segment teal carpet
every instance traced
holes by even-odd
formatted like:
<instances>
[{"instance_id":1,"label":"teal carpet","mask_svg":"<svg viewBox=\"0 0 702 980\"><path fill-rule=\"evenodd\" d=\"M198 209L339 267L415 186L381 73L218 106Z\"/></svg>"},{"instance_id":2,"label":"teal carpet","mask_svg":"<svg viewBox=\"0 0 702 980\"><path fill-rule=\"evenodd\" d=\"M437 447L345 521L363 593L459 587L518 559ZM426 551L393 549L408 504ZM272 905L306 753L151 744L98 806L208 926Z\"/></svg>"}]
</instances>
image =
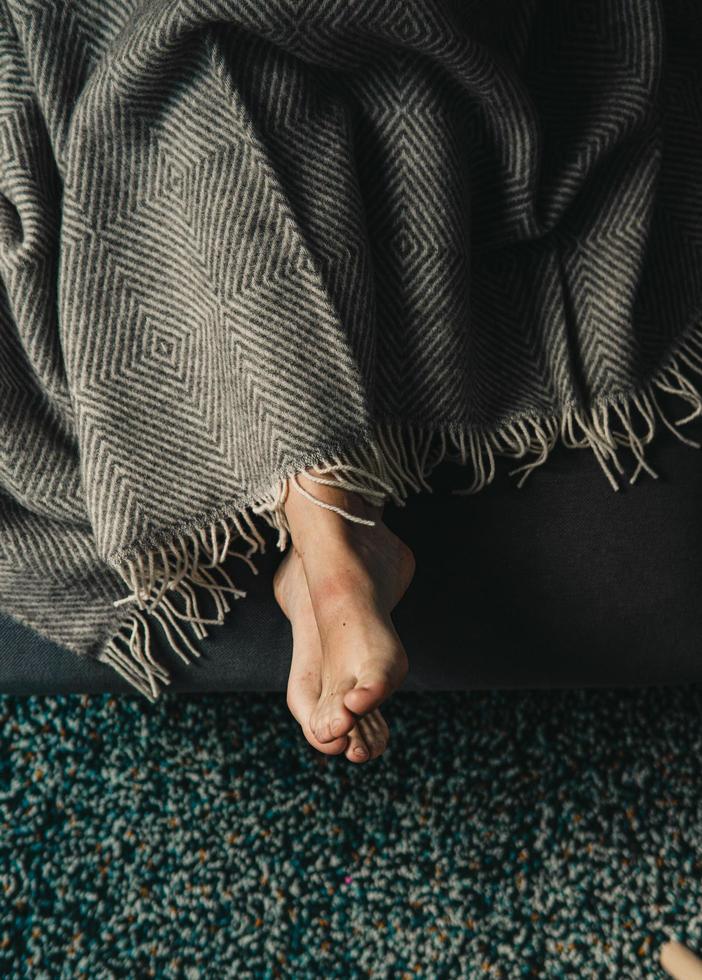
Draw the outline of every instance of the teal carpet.
<instances>
[{"instance_id":1,"label":"teal carpet","mask_svg":"<svg viewBox=\"0 0 702 980\"><path fill-rule=\"evenodd\" d=\"M35 980L128 978L292 978L665 977L657 962L661 943L673 936L699 951L702 943L702 692L698 686L632 690L595 690L396 695L386 707L392 742L381 760L356 766L342 757L324 758L306 744L281 695L165 696L157 706L135 696L1 697L0 878L3 894L0 929L0 976Z\"/></svg>"}]
</instances>

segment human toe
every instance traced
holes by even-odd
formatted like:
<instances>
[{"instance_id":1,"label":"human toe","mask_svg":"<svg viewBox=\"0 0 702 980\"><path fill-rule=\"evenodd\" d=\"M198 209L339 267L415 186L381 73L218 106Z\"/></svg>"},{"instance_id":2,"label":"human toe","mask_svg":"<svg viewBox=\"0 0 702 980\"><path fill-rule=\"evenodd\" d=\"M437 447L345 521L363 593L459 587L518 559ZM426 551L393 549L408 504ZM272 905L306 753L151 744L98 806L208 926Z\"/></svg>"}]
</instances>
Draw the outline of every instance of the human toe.
<instances>
[{"instance_id":1,"label":"human toe","mask_svg":"<svg viewBox=\"0 0 702 980\"><path fill-rule=\"evenodd\" d=\"M376 710L364 716L358 720L358 725L369 752L369 759L374 759L381 755L385 750L389 741L389 729L385 720L380 711Z\"/></svg>"},{"instance_id":2,"label":"human toe","mask_svg":"<svg viewBox=\"0 0 702 980\"><path fill-rule=\"evenodd\" d=\"M354 686L344 695L343 704L353 714L363 716L377 709L392 693L396 686L386 674L368 675L364 678L359 678Z\"/></svg>"},{"instance_id":3,"label":"human toe","mask_svg":"<svg viewBox=\"0 0 702 980\"><path fill-rule=\"evenodd\" d=\"M370 755L368 747L364 738L358 725L355 725L351 730L348 737L348 743L345 754L349 761L356 763L361 763L367 761Z\"/></svg>"},{"instance_id":4,"label":"human toe","mask_svg":"<svg viewBox=\"0 0 702 980\"><path fill-rule=\"evenodd\" d=\"M351 710L344 705L342 692L334 692L321 697L310 718L310 728L317 739L321 742L325 743L341 736L348 735L355 724L356 720Z\"/></svg>"}]
</instances>

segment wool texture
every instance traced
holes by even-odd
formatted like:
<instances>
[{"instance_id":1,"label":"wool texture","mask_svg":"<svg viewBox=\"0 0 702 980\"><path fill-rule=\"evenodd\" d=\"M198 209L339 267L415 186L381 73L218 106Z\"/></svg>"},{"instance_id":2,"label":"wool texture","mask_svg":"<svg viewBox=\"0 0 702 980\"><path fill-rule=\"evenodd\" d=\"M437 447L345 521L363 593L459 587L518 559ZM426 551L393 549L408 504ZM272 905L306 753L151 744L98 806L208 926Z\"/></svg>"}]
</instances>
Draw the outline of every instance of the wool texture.
<instances>
[{"instance_id":1,"label":"wool texture","mask_svg":"<svg viewBox=\"0 0 702 980\"><path fill-rule=\"evenodd\" d=\"M304 468L380 503L431 490L427 477L443 459L464 463L469 477L455 492L477 493L493 479L495 455L520 457L518 488L558 442L593 452L613 490L644 473L656 478L645 449L662 424L695 449L681 430L702 408L702 12L694 0L402 0L304 0L0 0L0 609L51 640L109 664L152 701L171 679L151 650L150 624L157 621L183 660L199 655L188 634L200 637L244 595L221 564L233 552L254 568L264 522L277 530L280 550L290 544L284 502ZM662 391L679 395L681 417L667 418L656 397ZM207 594L217 613L206 617L197 603Z\"/></svg>"}]
</instances>

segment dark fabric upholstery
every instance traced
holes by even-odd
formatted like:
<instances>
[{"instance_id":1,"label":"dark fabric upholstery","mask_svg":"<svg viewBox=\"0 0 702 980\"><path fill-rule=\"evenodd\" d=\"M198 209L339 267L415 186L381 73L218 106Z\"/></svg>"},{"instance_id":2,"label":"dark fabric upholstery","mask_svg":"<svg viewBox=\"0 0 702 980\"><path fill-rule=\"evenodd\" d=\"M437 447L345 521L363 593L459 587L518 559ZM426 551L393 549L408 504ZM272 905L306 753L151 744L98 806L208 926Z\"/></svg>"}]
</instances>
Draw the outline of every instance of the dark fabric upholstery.
<instances>
[{"instance_id":1,"label":"dark fabric upholstery","mask_svg":"<svg viewBox=\"0 0 702 980\"><path fill-rule=\"evenodd\" d=\"M410 656L411 669L405 688L442 690L501 687L633 686L701 681L702 670L702 452L682 445L664 429L646 450L659 479L643 474L635 485L612 491L591 452L556 446L546 464L534 470L520 490L506 471L524 461L499 459L495 481L475 496L452 496L447 488L465 482L465 471L452 464L442 464L433 475L434 492L410 496L404 509L387 506L387 522L415 549L418 573L393 616ZM199 644L204 656L187 667L161 642L156 652L173 670L172 691L285 690L291 652L290 628L274 601L269 582L281 555L275 548L273 533L267 528L268 550L258 561L259 576L252 575L245 564L234 559L229 566L249 595L234 602L227 622ZM110 667L80 658L47 642L16 622L0 618L0 690L7 693L134 692ZM702 440L702 425L696 421L681 431ZM669 406L669 418L680 416L679 406ZM634 466L624 451L626 473ZM153 636L162 639L156 623Z\"/></svg>"}]
</instances>

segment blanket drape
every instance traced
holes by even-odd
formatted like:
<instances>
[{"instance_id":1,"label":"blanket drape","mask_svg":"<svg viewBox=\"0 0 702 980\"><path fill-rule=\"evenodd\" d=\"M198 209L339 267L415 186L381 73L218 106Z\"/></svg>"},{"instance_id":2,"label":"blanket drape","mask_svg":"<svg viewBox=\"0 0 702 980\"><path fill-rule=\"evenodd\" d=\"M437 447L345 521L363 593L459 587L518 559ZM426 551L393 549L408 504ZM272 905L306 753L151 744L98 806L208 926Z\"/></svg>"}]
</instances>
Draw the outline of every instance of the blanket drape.
<instances>
[{"instance_id":1,"label":"blanket drape","mask_svg":"<svg viewBox=\"0 0 702 980\"><path fill-rule=\"evenodd\" d=\"M520 457L518 487L558 442L592 451L613 489L652 470L644 449L663 424L696 449L680 427L702 410L702 14L694 0L404 0L395 4L366 0L0 0L0 609L78 654L106 662L153 701L170 679L150 649L150 624L158 621L182 658L198 655L187 631L199 637L243 595L221 564L233 550L254 567L264 520L287 547L286 478L307 467L374 500L402 503L410 492L428 492L430 471L444 459L463 462L469 477L455 492L476 493L492 479L495 455ZM682 416L668 419L656 398L662 390L679 394ZM208 595L217 612L205 617L198 604Z\"/></svg>"}]
</instances>

